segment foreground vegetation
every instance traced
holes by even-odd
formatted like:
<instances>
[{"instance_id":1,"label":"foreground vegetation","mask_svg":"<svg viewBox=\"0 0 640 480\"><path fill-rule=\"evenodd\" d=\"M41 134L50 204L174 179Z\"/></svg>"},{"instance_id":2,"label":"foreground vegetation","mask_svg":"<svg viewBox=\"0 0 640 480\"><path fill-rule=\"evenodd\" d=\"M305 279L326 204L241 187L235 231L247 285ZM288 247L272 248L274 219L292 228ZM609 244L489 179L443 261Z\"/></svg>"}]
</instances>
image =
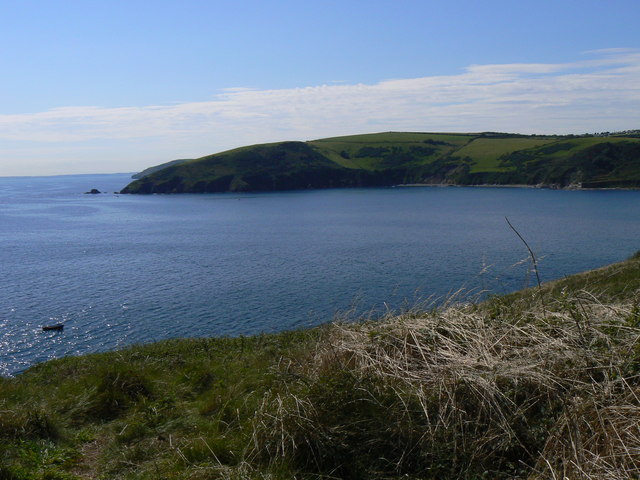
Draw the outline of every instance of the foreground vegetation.
<instances>
[{"instance_id":1,"label":"foreground vegetation","mask_svg":"<svg viewBox=\"0 0 640 480\"><path fill-rule=\"evenodd\" d=\"M399 312L374 321L340 322L308 330L243 338L173 340L112 352L43 363L12 379L0 379L0 479L155 478L196 479L224 478L287 479L291 478L538 479L619 479L640 477L640 255L625 262L478 304L460 302Z\"/></svg>"},{"instance_id":2,"label":"foreground vegetation","mask_svg":"<svg viewBox=\"0 0 640 480\"><path fill-rule=\"evenodd\" d=\"M417 183L469 185L492 184L509 184L599 188L640 187L640 131L630 131L618 134L549 136L507 134L490 132L475 134L406 133L394 132L338 137L305 142L284 142L244 147L192 160L177 160L148 169L135 176L136 180L124 189L122 193L166 193L288 190L293 189L380 186Z\"/></svg>"}]
</instances>

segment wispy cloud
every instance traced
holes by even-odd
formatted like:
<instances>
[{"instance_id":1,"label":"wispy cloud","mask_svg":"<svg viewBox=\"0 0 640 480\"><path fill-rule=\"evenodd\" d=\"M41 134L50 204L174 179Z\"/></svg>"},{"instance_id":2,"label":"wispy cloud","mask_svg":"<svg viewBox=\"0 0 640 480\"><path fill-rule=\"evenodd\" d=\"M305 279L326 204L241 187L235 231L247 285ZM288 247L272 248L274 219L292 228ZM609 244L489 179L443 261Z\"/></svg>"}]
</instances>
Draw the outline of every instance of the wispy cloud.
<instances>
[{"instance_id":1,"label":"wispy cloud","mask_svg":"<svg viewBox=\"0 0 640 480\"><path fill-rule=\"evenodd\" d=\"M110 157L132 162L132 156L148 161L152 156L159 163L174 157L197 156L246 144L287 139L308 139L334 135L389 130L432 131L475 131L488 130L527 133L579 133L587 131L615 130L640 127L640 51L632 49L607 49L589 53L576 62L557 64L519 64L471 65L457 75L388 80L373 84L332 84L289 89L263 90L239 87L226 89L208 101L140 107L105 108L94 106L70 106L37 113L0 115L0 154L2 159L17 153L26 158L33 148L33 158L43 158L42 145L64 147L67 157L77 155L79 163L92 143L107 148Z\"/></svg>"}]
</instances>

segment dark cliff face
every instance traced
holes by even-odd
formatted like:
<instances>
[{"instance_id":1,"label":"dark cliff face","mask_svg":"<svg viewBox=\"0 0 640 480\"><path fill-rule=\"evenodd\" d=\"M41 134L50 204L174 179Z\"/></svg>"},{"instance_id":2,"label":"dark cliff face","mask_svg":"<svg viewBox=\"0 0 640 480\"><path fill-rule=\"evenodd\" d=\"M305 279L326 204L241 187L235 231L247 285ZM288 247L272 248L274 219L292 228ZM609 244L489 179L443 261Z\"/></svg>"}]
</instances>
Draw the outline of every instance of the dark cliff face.
<instances>
[{"instance_id":1,"label":"dark cliff face","mask_svg":"<svg viewBox=\"0 0 640 480\"><path fill-rule=\"evenodd\" d=\"M125 188L121 193L136 193L143 194L166 193L201 193L246 192L316 189L383 186L390 186L402 183L406 176L405 170L372 172L342 168L322 167L313 167L306 170L300 170L267 174L263 173L242 175L229 175L217 178L209 181L203 180L190 184L181 177L177 175L166 181L159 183L144 179L134 182Z\"/></svg>"}]
</instances>

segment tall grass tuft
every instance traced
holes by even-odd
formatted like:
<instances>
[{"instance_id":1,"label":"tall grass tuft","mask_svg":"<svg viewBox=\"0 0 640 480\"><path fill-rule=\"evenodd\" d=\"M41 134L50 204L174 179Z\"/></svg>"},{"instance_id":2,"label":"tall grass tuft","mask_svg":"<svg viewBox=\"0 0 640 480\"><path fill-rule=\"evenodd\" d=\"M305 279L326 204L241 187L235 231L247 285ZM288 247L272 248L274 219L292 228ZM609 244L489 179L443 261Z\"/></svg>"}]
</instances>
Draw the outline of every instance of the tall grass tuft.
<instances>
[{"instance_id":1,"label":"tall grass tuft","mask_svg":"<svg viewBox=\"0 0 640 480\"><path fill-rule=\"evenodd\" d=\"M552 433L548 439L537 465L538 478L578 478L587 480L606 479L616 480L639 478L640 471L640 388L622 380L605 385L593 392L591 396L575 396L559 418Z\"/></svg>"},{"instance_id":2,"label":"tall grass tuft","mask_svg":"<svg viewBox=\"0 0 640 480\"><path fill-rule=\"evenodd\" d=\"M150 383L143 374L124 364L116 364L101 368L96 374L95 388L89 398L86 407L86 414L90 417L103 420L111 420L122 414L139 400L151 397L151 390Z\"/></svg>"},{"instance_id":3,"label":"tall grass tuft","mask_svg":"<svg viewBox=\"0 0 640 480\"><path fill-rule=\"evenodd\" d=\"M32 408L25 411L16 412L12 411L0 411L0 438L16 440L50 439L53 440L60 438L60 430L56 422L51 414L38 408Z\"/></svg>"},{"instance_id":4,"label":"tall grass tuft","mask_svg":"<svg viewBox=\"0 0 640 480\"><path fill-rule=\"evenodd\" d=\"M606 468L638 472L640 445L637 423L640 413L637 382L638 328L628 324L632 305L604 305L581 292L576 298L564 298L541 308L527 300L511 306L505 315L488 306L460 305L427 312L410 312L376 321L357 324L336 324L328 328L307 362L296 366L287 363L284 373L299 380L278 393L267 393L254 423L253 454L261 459L287 459L303 470L352 478L365 478L404 475L426 475L430 478L514 478L545 467L556 473L562 465L578 465L574 470L558 473L558 478L579 478L573 474L602 458L617 459ZM577 445L563 443L569 438L581 438L579 448L588 447L594 452L576 454ZM622 389L627 393L614 395L618 403L608 404L606 398ZM605 466L591 467L596 478ZM569 430L581 433L579 437L566 435ZM615 455L606 448L617 448Z\"/></svg>"}]
</instances>

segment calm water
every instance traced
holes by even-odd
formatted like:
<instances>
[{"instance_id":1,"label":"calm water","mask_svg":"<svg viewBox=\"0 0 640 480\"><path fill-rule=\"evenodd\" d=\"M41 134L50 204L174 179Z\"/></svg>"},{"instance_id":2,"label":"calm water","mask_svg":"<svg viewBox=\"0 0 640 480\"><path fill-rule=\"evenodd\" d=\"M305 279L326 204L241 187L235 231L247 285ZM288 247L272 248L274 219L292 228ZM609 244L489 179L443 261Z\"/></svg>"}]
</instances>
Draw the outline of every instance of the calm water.
<instances>
[{"instance_id":1,"label":"calm water","mask_svg":"<svg viewBox=\"0 0 640 480\"><path fill-rule=\"evenodd\" d=\"M222 194L169 196L83 195L91 187L113 193L129 182L129 175L111 175L0 179L0 375L10 375L46 359L116 348L124 345L181 336L241 335L303 327L331 320L335 313L355 306L360 311L398 307L432 295L443 295L461 288L476 291L485 287L497 293L518 289L533 281L527 273L526 250L504 221L506 214L541 258L540 271L545 281L620 260L640 249L640 191L557 191L530 189L467 188L400 188L312 191L257 194ZM40 326L64 321L64 332L43 332Z\"/></svg>"}]
</instances>

